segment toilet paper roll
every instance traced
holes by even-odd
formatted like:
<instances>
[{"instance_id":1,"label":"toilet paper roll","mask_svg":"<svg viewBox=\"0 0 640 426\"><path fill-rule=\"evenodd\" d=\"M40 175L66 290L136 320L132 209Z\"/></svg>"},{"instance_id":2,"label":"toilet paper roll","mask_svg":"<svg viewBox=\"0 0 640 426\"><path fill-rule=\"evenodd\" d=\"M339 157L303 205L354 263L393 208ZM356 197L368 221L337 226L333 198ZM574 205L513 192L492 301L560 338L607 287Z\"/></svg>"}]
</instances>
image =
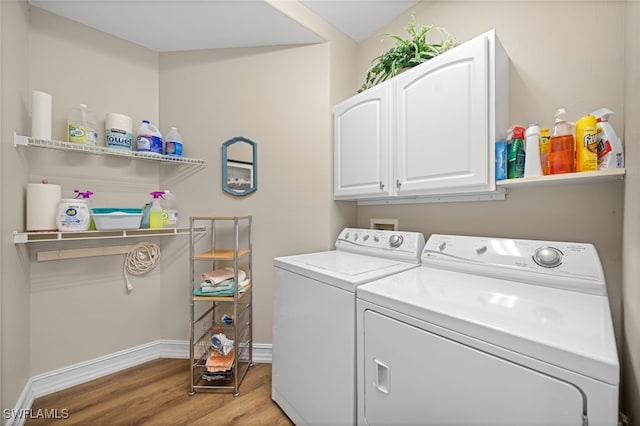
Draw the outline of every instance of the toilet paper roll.
<instances>
[{"instance_id":1,"label":"toilet paper roll","mask_svg":"<svg viewBox=\"0 0 640 426\"><path fill-rule=\"evenodd\" d=\"M51 139L52 135L52 96L47 93L39 91L32 91L31 107L32 117L32 130L31 134L32 138L41 139Z\"/></svg>"},{"instance_id":2,"label":"toilet paper roll","mask_svg":"<svg viewBox=\"0 0 640 426\"><path fill-rule=\"evenodd\" d=\"M27 185L27 231L53 231L57 230L57 226L56 217L59 203L61 199L61 186L47 183L36 184L32 183Z\"/></svg>"}]
</instances>

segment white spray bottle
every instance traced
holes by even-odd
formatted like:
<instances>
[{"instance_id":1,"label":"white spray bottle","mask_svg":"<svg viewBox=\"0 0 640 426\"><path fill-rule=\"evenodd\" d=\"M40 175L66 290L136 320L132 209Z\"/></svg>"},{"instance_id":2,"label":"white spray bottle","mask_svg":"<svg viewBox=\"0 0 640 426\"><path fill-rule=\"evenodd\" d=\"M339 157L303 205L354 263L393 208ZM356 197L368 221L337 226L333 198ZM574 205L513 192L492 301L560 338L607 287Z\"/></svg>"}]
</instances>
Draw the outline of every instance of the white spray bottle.
<instances>
[{"instance_id":1,"label":"white spray bottle","mask_svg":"<svg viewBox=\"0 0 640 426\"><path fill-rule=\"evenodd\" d=\"M597 129L599 138L598 147L598 170L610 170L618 168L624 168L624 153L621 139L617 136L613 128L609 122L609 118L614 112L606 108L602 108L590 113L597 118Z\"/></svg>"}]
</instances>

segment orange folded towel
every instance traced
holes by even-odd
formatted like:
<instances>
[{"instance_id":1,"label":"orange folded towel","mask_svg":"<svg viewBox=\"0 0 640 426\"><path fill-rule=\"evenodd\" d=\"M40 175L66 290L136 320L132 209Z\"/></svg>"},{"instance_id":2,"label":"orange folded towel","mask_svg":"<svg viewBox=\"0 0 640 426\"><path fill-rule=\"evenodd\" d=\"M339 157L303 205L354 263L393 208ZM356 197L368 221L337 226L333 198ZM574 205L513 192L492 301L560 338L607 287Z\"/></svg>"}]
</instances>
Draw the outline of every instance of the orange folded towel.
<instances>
[{"instance_id":1,"label":"orange folded towel","mask_svg":"<svg viewBox=\"0 0 640 426\"><path fill-rule=\"evenodd\" d=\"M207 371L212 372L217 372L226 371L231 369L234 363L234 352L232 349L226 356L216 351L212 351L207 362Z\"/></svg>"}]
</instances>

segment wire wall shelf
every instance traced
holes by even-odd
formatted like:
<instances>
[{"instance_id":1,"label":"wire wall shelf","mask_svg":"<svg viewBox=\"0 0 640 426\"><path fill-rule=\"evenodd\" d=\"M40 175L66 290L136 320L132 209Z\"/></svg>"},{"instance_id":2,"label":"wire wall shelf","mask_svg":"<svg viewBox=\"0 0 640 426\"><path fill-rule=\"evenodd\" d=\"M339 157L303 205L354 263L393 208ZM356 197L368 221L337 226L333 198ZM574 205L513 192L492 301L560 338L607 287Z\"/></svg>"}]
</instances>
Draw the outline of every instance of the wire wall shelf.
<instances>
[{"instance_id":1,"label":"wire wall shelf","mask_svg":"<svg viewBox=\"0 0 640 426\"><path fill-rule=\"evenodd\" d=\"M57 150L87 153L87 154L113 156L156 161L165 164L182 164L198 166L204 166L207 164L206 160L183 157L170 156L144 152L125 150L87 144L60 141L44 139L39 139L18 135L14 132L14 147L23 146L43 148Z\"/></svg>"}]
</instances>

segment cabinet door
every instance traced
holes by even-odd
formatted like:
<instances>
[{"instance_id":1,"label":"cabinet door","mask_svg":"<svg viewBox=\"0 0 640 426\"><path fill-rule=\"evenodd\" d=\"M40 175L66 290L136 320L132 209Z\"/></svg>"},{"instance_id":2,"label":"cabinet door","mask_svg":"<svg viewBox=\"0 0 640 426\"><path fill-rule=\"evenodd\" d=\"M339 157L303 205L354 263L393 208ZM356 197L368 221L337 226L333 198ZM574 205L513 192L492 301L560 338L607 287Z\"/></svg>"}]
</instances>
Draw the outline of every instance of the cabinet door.
<instances>
[{"instance_id":1,"label":"cabinet door","mask_svg":"<svg viewBox=\"0 0 640 426\"><path fill-rule=\"evenodd\" d=\"M396 192L400 195L439 193L465 192L484 191L491 189L489 165L494 163L489 160L489 79L488 61L489 49L487 36L477 38L398 76L395 81L396 107Z\"/></svg>"},{"instance_id":2,"label":"cabinet door","mask_svg":"<svg viewBox=\"0 0 640 426\"><path fill-rule=\"evenodd\" d=\"M364 362L364 376L358 378L358 392L364 393L364 406L360 410L369 425L399 425L403 424L438 425L548 425L581 426L585 409L581 390L569 383L426 331L371 311L364 311L364 355L357 361Z\"/></svg>"},{"instance_id":3,"label":"cabinet door","mask_svg":"<svg viewBox=\"0 0 640 426\"><path fill-rule=\"evenodd\" d=\"M389 195L390 162L389 157L390 103L391 99L390 83L383 83L351 98L344 102L334 107L334 199L355 199L367 197Z\"/></svg>"}]
</instances>

